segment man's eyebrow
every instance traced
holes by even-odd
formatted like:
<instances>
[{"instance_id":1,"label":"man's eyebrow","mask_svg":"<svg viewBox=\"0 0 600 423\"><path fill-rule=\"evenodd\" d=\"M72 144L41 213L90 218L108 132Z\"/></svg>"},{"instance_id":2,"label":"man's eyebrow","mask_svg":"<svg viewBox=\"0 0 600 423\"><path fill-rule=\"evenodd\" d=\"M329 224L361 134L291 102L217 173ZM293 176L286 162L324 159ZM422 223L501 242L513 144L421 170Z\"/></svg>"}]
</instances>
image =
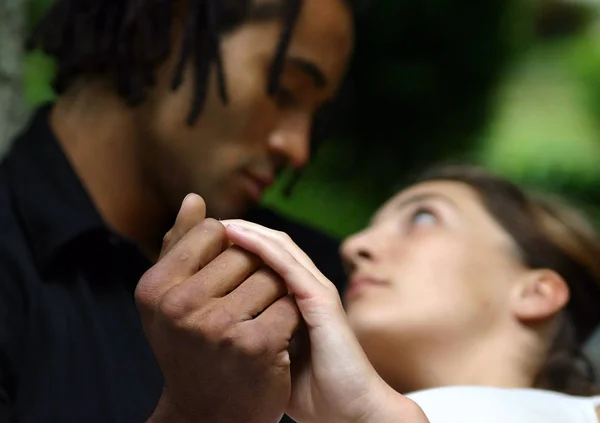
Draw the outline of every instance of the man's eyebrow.
<instances>
[{"instance_id":1,"label":"man's eyebrow","mask_svg":"<svg viewBox=\"0 0 600 423\"><path fill-rule=\"evenodd\" d=\"M291 56L286 60L291 66L295 67L299 70L304 73L312 79L315 86L320 89L324 89L327 85L327 79L325 75L321 69L313 62L309 60L303 58Z\"/></svg>"},{"instance_id":2,"label":"man's eyebrow","mask_svg":"<svg viewBox=\"0 0 600 423\"><path fill-rule=\"evenodd\" d=\"M284 11L285 2L277 1L265 1L250 6L248 16L248 20L253 21L260 21L269 20L281 17L283 15ZM322 70L314 62L301 57L291 56L286 59L287 63L304 73L312 79L315 86L320 89L324 89L327 85L327 78Z\"/></svg>"}]
</instances>

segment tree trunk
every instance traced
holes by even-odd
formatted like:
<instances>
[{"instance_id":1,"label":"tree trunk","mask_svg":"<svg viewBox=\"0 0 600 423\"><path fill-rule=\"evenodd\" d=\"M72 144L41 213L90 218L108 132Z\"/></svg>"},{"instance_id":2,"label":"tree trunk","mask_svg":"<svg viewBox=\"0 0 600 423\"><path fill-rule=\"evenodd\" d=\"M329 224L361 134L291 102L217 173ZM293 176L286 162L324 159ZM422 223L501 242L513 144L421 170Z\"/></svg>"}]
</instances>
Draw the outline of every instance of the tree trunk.
<instances>
[{"instance_id":1,"label":"tree trunk","mask_svg":"<svg viewBox=\"0 0 600 423\"><path fill-rule=\"evenodd\" d=\"M22 87L24 64L24 47L26 16L26 0L0 0L0 156L5 152L11 139L19 129L26 117L26 108L23 100Z\"/></svg>"}]
</instances>

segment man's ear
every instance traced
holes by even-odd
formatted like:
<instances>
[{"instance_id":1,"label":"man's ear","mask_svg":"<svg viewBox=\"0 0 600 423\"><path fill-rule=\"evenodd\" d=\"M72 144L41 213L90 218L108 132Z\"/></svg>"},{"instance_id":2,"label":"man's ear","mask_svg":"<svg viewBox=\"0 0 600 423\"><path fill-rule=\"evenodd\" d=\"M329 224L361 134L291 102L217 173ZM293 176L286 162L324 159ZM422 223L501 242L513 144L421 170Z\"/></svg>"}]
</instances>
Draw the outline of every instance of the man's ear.
<instances>
[{"instance_id":1,"label":"man's ear","mask_svg":"<svg viewBox=\"0 0 600 423\"><path fill-rule=\"evenodd\" d=\"M515 289L512 301L512 308L516 318L525 323L538 323L557 314L565 308L570 298L570 292L567 284L563 278L556 272L548 269L538 269L528 271L524 273L521 280L515 285Z\"/></svg>"}]
</instances>

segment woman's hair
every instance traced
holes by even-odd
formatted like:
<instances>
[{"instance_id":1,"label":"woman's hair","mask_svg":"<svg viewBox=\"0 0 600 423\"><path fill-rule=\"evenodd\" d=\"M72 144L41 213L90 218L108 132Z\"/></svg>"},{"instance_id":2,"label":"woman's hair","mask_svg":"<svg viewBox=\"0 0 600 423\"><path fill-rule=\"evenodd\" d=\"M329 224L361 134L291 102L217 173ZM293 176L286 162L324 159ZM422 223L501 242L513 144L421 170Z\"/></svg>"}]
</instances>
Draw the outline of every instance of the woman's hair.
<instances>
[{"instance_id":1,"label":"woman's hair","mask_svg":"<svg viewBox=\"0 0 600 423\"><path fill-rule=\"evenodd\" d=\"M444 166L434 168L421 175L416 182L422 182L439 180L462 182L477 192L487 210L515 241L524 264L531 268L552 269L562 276L570 290L570 301L559 317L559 328L550 346L547 357L535 380L534 387L576 395L592 395L600 393L600 388L595 383L595 374L589 361L582 352L582 345L600 322L600 243L592 224L581 213L557 198L529 194L507 180L493 175L477 167L465 166Z\"/></svg>"}]
</instances>

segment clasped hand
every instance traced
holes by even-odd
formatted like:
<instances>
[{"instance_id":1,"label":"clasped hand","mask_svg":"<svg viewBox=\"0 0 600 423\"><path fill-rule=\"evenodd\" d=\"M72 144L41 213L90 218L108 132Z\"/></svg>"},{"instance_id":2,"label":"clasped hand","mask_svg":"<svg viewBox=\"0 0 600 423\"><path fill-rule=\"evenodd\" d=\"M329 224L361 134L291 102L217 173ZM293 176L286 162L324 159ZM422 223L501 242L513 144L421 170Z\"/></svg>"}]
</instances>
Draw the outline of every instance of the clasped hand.
<instances>
[{"instance_id":1,"label":"clasped hand","mask_svg":"<svg viewBox=\"0 0 600 423\"><path fill-rule=\"evenodd\" d=\"M308 256L285 234L240 220L221 222L205 218L205 204L200 197L191 194L184 201L174 226L165 237L160 259L140 280L135 296L147 337L165 377L164 392L150 422L277 423L285 412L298 422L391 422L424 423L426 419L416 405L391 389L373 369L348 324L337 289L314 265ZM290 346L293 342L296 353L290 358Z\"/></svg>"}]
</instances>

